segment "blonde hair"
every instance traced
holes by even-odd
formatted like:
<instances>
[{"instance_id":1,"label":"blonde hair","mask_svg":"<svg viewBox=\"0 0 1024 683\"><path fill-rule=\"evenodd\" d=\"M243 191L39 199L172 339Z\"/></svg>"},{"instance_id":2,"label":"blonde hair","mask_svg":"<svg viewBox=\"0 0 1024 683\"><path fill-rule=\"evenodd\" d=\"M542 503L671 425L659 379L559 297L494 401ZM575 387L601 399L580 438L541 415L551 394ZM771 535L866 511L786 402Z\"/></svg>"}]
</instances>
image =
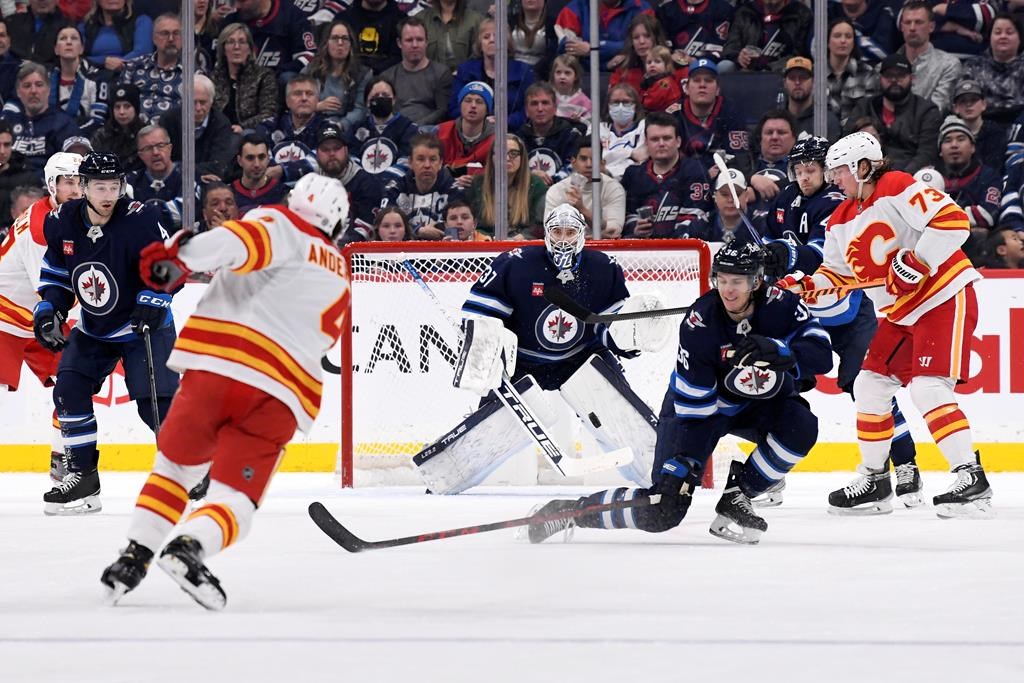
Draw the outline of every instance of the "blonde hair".
<instances>
[{"instance_id":1,"label":"blonde hair","mask_svg":"<svg viewBox=\"0 0 1024 683\"><path fill-rule=\"evenodd\" d=\"M647 60L655 58L662 62L668 73L672 71L673 60L672 59L672 52L667 47L660 45L654 45L651 49L648 55Z\"/></svg>"},{"instance_id":2,"label":"blonde hair","mask_svg":"<svg viewBox=\"0 0 1024 683\"><path fill-rule=\"evenodd\" d=\"M508 215L510 233L512 226L525 226L530 224L529 190L530 182L530 174L526 147L522 139L510 133L505 140L514 142L520 153L520 166L513 176L508 179ZM497 226L493 192L494 182L494 156L493 152L488 157L483 176L481 191L482 202L480 218L482 225Z\"/></svg>"},{"instance_id":3,"label":"blonde hair","mask_svg":"<svg viewBox=\"0 0 1024 683\"><path fill-rule=\"evenodd\" d=\"M549 80L553 85L555 72L556 68L561 67L569 69L574 72L574 78L573 87L576 91L581 89L582 73L582 68L579 61L574 55L562 54L554 58L549 74Z\"/></svg>"}]
</instances>

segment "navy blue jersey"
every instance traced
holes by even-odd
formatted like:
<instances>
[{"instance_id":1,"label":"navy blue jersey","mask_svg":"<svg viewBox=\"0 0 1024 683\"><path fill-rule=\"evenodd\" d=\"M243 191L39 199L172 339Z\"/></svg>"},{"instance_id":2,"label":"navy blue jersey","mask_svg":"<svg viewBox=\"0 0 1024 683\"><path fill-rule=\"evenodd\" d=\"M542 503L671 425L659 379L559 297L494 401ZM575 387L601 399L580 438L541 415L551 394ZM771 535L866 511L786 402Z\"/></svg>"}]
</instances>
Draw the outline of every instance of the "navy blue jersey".
<instances>
[{"instance_id":1,"label":"navy blue jersey","mask_svg":"<svg viewBox=\"0 0 1024 683\"><path fill-rule=\"evenodd\" d=\"M703 120L693 113L689 99L684 99L682 108L675 114L682 141L681 152L687 156L698 158L706 169L713 165L713 153L717 150L723 150L725 154L734 156L738 159L745 159L749 152L749 133L742 119L724 97L719 95L707 118Z\"/></svg>"},{"instance_id":2,"label":"navy blue jersey","mask_svg":"<svg viewBox=\"0 0 1024 683\"><path fill-rule=\"evenodd\" d=\"M48 249L43 258L38 292L43 299L52 303L57 310L68 311L76 296L81 305L83 315L77 326L90 337L111 341L129 341L137 338L131 329L129 318L140 292L148 289L139 276L139 253L147 244L167 239L168 234L159 221L159 211L156 207L122 197L116 204L110 219L104 226L92 226L88 218L85 198L65 202L47 216L43 227ZM170 310L164 324L171 324Z\"/></svg>"},{"instance_id":3,"label":"navy blue jersey","mask_svg":"<svg viewBox=\"0 0 1024 683\"><path fill-rule=\"evenodd\" d=\"M291 0L271 0L270 10L265 18L245 21L237 12L226 17L220 24L226 26L234 22L244 22L251 31L255 48L253 56L258 64L281 73L298 73L311 59L317 48L313 27L308 18L308 14Z\"/></svg>"},{"instance_id":4,"label":"navy blue jersey","mask_svg":"<svg viewBox=\"0 0 1024 683\"><path fill-rule=\"evenodd\" d=\"M534 130L532 122L528 121L517 131L517 135L522 138L526 147L530 170L544 172L556 181L566 178L571 171L570 163L578 139L584 135L587 130L583 124L556 116L551 130L546 135L540 135Z\"/></svg>"},{"instance_id":5,"label":"navy blue jersey","mask_svg":"<svg viewBox=\"0 0 1024 683\"><path fill-rule=\"evenodd\" d=\"M1000 211L1000 222L1011 226L1018 230L1024 230L1024 204L1021 203L1024 196L1024 163L1019 163L1011 167L1008 166L1004 181Z\"/></svg>"},{"instance_id":6,"label":"navy blue jersey","mask_svg":"<svg viewBox=\"0 0 1024 683\"><path fill-rule=\"evenodd\" d=\"M867 2L864 13L853 20L845 14L841 2L828 2L828 20L831 21L842 16L851 20L855 30L855 41L861 52L863 60L872 66L878 63L898 47L900 35L895 17L896 13L889 2Z\"/></svg>"},{"instance_id":7,"label":"navy blue jersey","mask_svg":"<svg viewBox=\"0 0 1024 683\"><path fill-rule=\"evenodd\" d=\"M674 402L674 415L666 416L673 420L675 438L686 439L690 430L702 430L714 418L735 416L756 402L782 400L799 394L797 380L829 372L832 366L832 351L829 335L795 294L771 287L756 293L755 309L752 315L738 323L729 318L722 305L717 291L711 291L699 297L680 326L676 369L672 374L666 400ZM796 360L796 366L785 374L762 370L747 374L748 383L741 385L737 382L741 369L734 367L727 355L746 334L756 334L768 337L786 345Z\"/></svg>"},{"instance_id":8,"label":"navy blue jersey","mask_svg":"<svg viewBox=\"0 0 1024 683\"><path fill-rule=\"evenodd\" d=\"M945 180L945 192L968 214L971 227L992 229L998 221L1002 196L1003 178L994 170L973 159L964 171L954 173L949 169L943 169L943 176Z\"/></svg>"},{"instance_id":9,"label":"navy blue jersey","mask_svg":"<svg viewBox=\"0 0 1024 683\"><path fill-rule=\"evenodd\" d=\"M623 355L610 338L605 325L585 325L543 298L544 287L559 287L590 310L603 313L616 312L629 295L621 267L601 252L584 248L570 279L553 264L543 246L518 247L498 256L473 286L463 308L465 313L499 318L518 337L518 376L527 367L544 389L556 389L572 373L564 371L567 364L573 371L593 353L608 351Z\"/></svg>"},{"instance_id":10,"label":"navy blue jersey","mask_svg":"<svg viewBox=\"0 0 1024 683\"><path fill-rule=\"evenodd\" d=\"M255 206L275 204L283 204L289 192L289 188L281 178L271 178L262 187L250 190L243 185L241 179L234 180L230 186L235 198L239 216Z\"/></svg>"},{"instance_id":11,"label":"navy blue jersey","mask_svg":"<svg viewBox=\"0 0 1024 683\"><path fill-rule=\"evenodd\" d=\"M411 152L411 139L418 133L418 126L404 115L396 112L384 126L378 126L370 114L350 131L348 142L349 154L365 171L375 175L391 171L391 175L401 175L408 169L408 158Z\"/></svg>"},{"instance_id":12,"label":"navy blue jersey","mask_svg":"<svg viewBox=\"0 0 1024 683\"><path fill-rule=\"evenodd\" d=\"M691 57L711 57L718 62L735 12L734 7L726 0L705 0L698 4L692 4L686 0L669 0L656 8L656 16L669 39L674 49L682 50Z\"/></svg>"},{"instance_id":13,"label":"navy blue jersey","mask_svg":"<svg viewBox=\"0 0 1024 683\"><path fill-rule=\"evenodd\" d=\"M448 204L464 198L463 190L456 183L454 178L446 168L442 168L433 186L427 192L422 192L417 188L415 178L411 171L402 176L389 180L384 187L382 206L398 206L407 216L415 234L423 227L444 224L444 212Z\"/></svg>"},{"instance_id":14,"label":"navy blue jersey","mask_svg":"<svg viewBox=\"0 0 1024 683\"><path fill-rule=\"evenodd\" d=\"M638 216L639 207L647 207L652 211L651 219L654 223L652 237L668 237L676 231L679 224L696 219L705 219L713 207L710 179L703 165L695 159L681 157L676 166L667 174L659 175L654 172L652 161L627 167L621 181L626 193L626 219L623 237L632 236Z\"/></svg>"},{"instance_id":15,"label":"navy blue jersey","mask_svg":"<svg viewBox=\"0 0 1024 683\"><path fill-rule=\"evenodd\" d=\"M809 274L817 270L823 259L823 250L827 223L834 210L846 197L833 186L825 183L813 196L804 197L795 181L783 187L775 198L765 217L765 230L762 234L765 239L785 240L796 247L796 262L790 270L799 270Z\"/></svg>"},{"instance_id":16,"label":"navy blue jersey","mask_svg":"<svg viewBox=\"0 0 1024 683\"><path fill-rule=\"evenodd\" d=\"M729 243L735 239L740 239L740 243L756 241L748 228L741 222L731 229L722 224L720 213L716 210L703 219L695 219L679 225L671 237L700 239L709 242L716 242ZM764 235L764 229L763 220L759 222L749 215L748 219L759 233Z\"/></svg>"}]
</instances>

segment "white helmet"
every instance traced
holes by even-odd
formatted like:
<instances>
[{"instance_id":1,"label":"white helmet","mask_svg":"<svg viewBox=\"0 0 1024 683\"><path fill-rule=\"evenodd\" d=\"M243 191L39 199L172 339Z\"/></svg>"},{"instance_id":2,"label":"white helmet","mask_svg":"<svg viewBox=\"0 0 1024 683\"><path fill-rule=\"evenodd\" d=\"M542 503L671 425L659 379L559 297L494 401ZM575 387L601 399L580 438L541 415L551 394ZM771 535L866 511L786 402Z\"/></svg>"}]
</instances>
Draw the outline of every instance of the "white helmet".
<instances>
[{"instance_id":1,"label":"white helmet","mask_svg":"<svg viewBox=\"0 0 1024 683\"><path fill-rule=\"evenodd\" d=\"M829 148L825 160L825 167L826 173L840 166L847 166L856 178L860 160L868 160L872 165L883 160L884 156L879 141L871 134L860 131L848 135L840 139ZM825 180L832 182L830 175ZM862 181L867 179L857 179Z\"/></svg>"},{"instance_id":2,"label":"white helmet","mask_svg":"<svg viewBox=\"0 0 1024 683\"><path fill-rule=\"evenodd\" d=\"M586 237L587 224L583 215L575 208L569 204L563 203L554 208L544 219L545 245L549 255L556 266L561 270L570 269L575 265L576 257L583 249ZM553 240L552 231L557 228L564 229L576 229L576 235L567 239Z\"/></svg>"},{"instance_id":3,"label":"white helmet","mask_svg":"<svg viewBox=\"0 0 1024 683\"><path fill-rule=\"evenodd\" d=\"M945 181L942 175L934 168L922 168L913 174L914 179L924 183L929 186L940 191L945 192Z\"/></svg>"},{"instance_id":4,"label":"white helmet","mask_svg":"<svg viewBox=\"0 0 1024 683\"><path fill-rule=\"evenodd\" d=\"M50 157L46 163L44 169L44 179L46 188L49 193L51 198L56 202L56 185L57 181L60 176L79 176L79 166L83 159L81 155L75 153L57 152Z\"/></svg>"},{"instance_id":5,"label":"white helmet","mask_svg":"<svg viewBox=\"0 0 1024 683\"><path fill-rule=\"evenodd\" d=\"M289 196L288 207L301 217L324 232L327 236L332 236L339 223L346 222L349 214L349 198L343 184L339 180L312 173L303 176L296 183Z\"/></svg>"}]
</instances>

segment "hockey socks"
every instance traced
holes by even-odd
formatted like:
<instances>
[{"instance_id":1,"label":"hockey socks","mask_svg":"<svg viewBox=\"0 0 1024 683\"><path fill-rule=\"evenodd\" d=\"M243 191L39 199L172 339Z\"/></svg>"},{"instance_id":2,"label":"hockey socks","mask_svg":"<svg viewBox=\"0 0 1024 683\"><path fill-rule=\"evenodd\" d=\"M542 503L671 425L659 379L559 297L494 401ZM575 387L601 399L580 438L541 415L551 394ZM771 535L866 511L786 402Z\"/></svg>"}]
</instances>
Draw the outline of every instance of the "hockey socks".
<instances>
[{"instance_id":1,"label":"hockey socks","mask_svg":"<svg viewBox=\"0 0 1024 683\"><path fill-rule=\"evenodd\" d=\"M173 528L181 519L189 502L188 489L194 486L201 480L207 469L207 465L179 465L169 460L162 452L157 452L152 472L147 479L138 497L128 534L129 539L151 549L159 548Z\"/></svg>"}]
</instances>

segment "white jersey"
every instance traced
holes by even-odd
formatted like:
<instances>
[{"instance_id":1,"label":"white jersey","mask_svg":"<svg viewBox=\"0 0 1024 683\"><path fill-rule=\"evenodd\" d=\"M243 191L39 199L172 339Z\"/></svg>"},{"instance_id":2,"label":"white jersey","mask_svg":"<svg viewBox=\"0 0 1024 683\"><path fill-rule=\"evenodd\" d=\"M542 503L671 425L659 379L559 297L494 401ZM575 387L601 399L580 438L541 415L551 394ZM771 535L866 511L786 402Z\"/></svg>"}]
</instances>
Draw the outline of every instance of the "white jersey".
<instances>
[{"instance_id":1,"label":"white jersey","mask_svg":"<svg viewBox=\"0 0 1024 683\"><path fill-rule=\"evenodd\" d=\"M950 197L902 172L892 171L882 176L869 199L859 205L853 200L846 200L833 212L826 229L823 262L813 276L817 288L825 288L856 282L861 283L884 279L898 250L905 248L914 251L917 258L930 267L930 272L914 291L896 298L880 286L866 290L877 308L890 322L910 326L923 315L954 296L972 282L981 278L960 247L969 235L969 218ZM819 301L819 307L830 301Z\"/></svg>"},{"instance_id":2,"label":"white jersey","mask_svg":"<svg viewBox=\"0 0 1024 683\"><path fill-rule=\"evenodd\" d=\"M40 299L36 291L39 283L41 263L47 248L43 228L46 216L53 209L48 196L36 201L15 220L0 248L0 331L18 337L33 338L33 309Z\"/></svg>"},{"instance_id":3,"label":"white jersey","mask_svg":"<svg viewBox=\"0 0 1024 683\"><path fill-rule=\"evenodd\" d=\"M319 410L322 392L321 358L339 338L349 292L348 270L342 255L325 234L288 209L277 205L256 207L239 219L196 236L180 248L179 257L192 271L217 271L191 317L186 321L166 365L177 371L206 370L260 389L285 403L293 411L300 430L308 432Z\"/></svg>"},{"instance_id":4,"label":"white jersey","mask_svg":"<svg viewBox=\"0 0 1024 683\"><path fill-rule=\"evenodd\" d=\"M645 123L642 119L632 128L620 135L614 129L610 123L602 122L599 128L602 147L602 159L607 170L616 180L620 180L628 167L637 163L632 156L638 149L645 149ZM646 150L642 155L646 159Z\"/></svg>"}]
</instances>

